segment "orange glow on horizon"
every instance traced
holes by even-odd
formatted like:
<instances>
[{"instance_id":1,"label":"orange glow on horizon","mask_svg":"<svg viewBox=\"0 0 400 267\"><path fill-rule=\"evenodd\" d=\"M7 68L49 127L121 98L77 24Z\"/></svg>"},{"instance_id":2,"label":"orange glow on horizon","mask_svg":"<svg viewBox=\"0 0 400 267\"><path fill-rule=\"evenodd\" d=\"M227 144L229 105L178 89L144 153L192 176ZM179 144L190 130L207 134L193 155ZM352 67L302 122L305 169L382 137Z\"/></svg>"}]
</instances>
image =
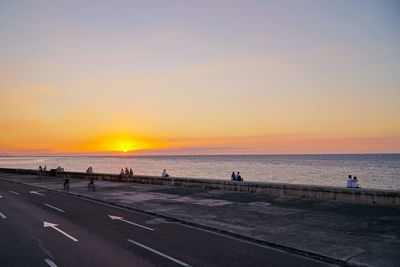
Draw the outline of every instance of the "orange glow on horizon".
<instances>
[{"instance_id":1,"label":"orange glow on horizon","mask_svg":"<svg viewBox=\"0 0 400 267\"><path fill-rule=\"evenodd\" d=\"M201 154L292 154L357 153L398 153L400 146L400 137L366 137L362 138L352 137L327 137L322 138L313 135L309 136L303 136L299 135L295 137L278 135L262 136L206 138L168 138L156 139L146 138L126 134L118 135L109 135L91 138L90 140L46 139L48 140L38 139L32 143L28 140L18 143L18 147L6 143L0 137L0 155L57 155L70 154L99 155L173 155L188 154L192 155Z\"/></svg>"},{"instance_id":2,"label":"orange glow on horizon","mask_svg":"<svg viewBox=\"0 0 400 267\"><path fill-rule=\"evenodd\" d=\"M97 137L81 145L78 149L82 152L121 152L126 153L139 150L145 150L158 149L164 145L159 142L148 139L127 134L111 134Z\"/></svg>"}]
</instances>

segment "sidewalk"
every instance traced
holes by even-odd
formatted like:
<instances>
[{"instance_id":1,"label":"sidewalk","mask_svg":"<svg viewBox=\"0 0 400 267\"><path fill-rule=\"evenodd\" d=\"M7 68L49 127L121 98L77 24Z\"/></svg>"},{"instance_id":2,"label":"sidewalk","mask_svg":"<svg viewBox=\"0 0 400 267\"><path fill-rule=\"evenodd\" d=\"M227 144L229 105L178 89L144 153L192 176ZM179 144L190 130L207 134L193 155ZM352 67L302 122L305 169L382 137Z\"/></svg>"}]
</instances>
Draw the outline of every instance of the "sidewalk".
<instances>
[{"instance_id":1,"label":"sidewalk","mask_svg":"<svg viewBox=\"0 0 400 267\"><path fill-rule=\"evenodd\" d=\"M294 253L305 254L323 259L351 265L374 266L400 266L400 206L380 206L322 201L314 201L295 198L273 196L217 190L206 190L195 188L186 188L157 185L96 181L96 192L87 192L87 180L71 179L69 193L118 205L177 220L187 224L225 233L287 250ZM36 176L0 173L0 179L18 182L56 191L62 191L62 178L46 177L39 179Z\"/></svg>"}]
</instances>

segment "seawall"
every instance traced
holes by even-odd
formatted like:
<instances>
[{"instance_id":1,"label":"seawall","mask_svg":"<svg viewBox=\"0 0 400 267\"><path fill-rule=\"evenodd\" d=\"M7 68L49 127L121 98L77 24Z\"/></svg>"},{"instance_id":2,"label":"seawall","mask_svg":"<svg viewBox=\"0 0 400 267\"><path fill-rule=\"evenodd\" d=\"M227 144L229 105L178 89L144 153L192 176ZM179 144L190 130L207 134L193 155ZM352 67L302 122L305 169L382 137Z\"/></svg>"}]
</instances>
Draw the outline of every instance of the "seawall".
<instances>
[{"instance_id":1,"label":"seawall","mask_svg":"<svg viewBox=\"0 0 400 267\"><path fill-rule=\"evenodd\" d=\"M393 190L373 189L357 189L315 185L289 184L277 183L238 181L193 178L173 177L166 178L158 176L150 176L134 175L133 177L120 179L118 175L95 173L93 179L98 180L121 182L129 182L147 184L167 185L174 186L224 190L241 192L258 193L279 196L289 196L298 197L303 199L324 200L329 200L341 202L370 204L387 205L400 205L400 191ZM0 168L0 172L8 173L37 175L37 170L8 168ZM82 179L88 179L90 175L85 173L77 172L63 172L62 174L68 173L71 178ZM51 171L46 171L41 174L44 176L62 175Z\"/></svg>"}]
</instances>

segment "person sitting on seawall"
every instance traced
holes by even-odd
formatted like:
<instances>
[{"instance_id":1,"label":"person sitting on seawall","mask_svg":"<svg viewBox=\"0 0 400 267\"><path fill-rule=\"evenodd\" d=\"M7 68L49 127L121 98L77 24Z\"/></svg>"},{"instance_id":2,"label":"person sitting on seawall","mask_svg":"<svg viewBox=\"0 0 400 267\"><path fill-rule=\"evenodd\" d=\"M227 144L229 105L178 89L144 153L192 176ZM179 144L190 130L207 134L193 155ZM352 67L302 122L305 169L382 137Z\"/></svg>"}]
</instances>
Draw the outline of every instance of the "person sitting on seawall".
<instances>
[{"instance_id":1,"label":"person sitting on seawall","mask_svg":"<svg viewBox=\"0 0 400 267\"><path fill-rule=\"evenodd\" d=\"M38 177L41 178L42 171L42 167L40 166L39 165L38 172Z\"/></svg>"},{"instance_id":2,"label":"person sitting on seawall","mask_svg":"<svg viewBox=\"0 0 400 267\"><path fill-rule=\"evenodd\" d=\"M236 177L234 172L232 172L231 176L231 180L234 181L236 180Z\"/></svg>"},{"instance_id":3,"label":"person sitting on seawall","mask_svg":"<svg viewBox=\"0 0 400 267\"><path fill-rule=\"evenodd\" d=\"M243 181L243 179L240 175L240 172L237 172L235 179L236 177L236 181Z\"/></svg>"},{"instance_id":4,"label":"person sitting on seawall","mask_svg":"<svg viewBox=\"0 0 400 267\"><path fill-rule=\"evenodd\" d=\"M129 173L129 177L133 177L134 173L133 175L133 171L131 167L130 169Z\"/></svg>"},{"instance_id":5,"label":"person sitting on seawall","mask_svg":"<svg viewBox=\"0 0 400 267\"><path fill-rule=\"evenodd\" d=\"M129 176L129 171L127 167L125 169L125 177L128 178Z\"/></svg>"},{"instance_id":6,"label":"person sitting on seawall","mask_svg":"<svg viewBox=\"0 0 400 267\"><path fill-rule=\"evenodd\" d=\"M61 165L59 165L56 170L56 172L64 172L64 168L61 167Z\"/></svg>"},{"instance_id":7,"label":"person sitting on seawall","mask_svg":"<svg viewBox=\"0 0 400 267\"><path fill-rule=\"evenodd\" d=\"M123 171L122 167L120 173L118 177L119 177L121 180L124 174L124 169Z\"/></svg>"},{"instance_id":8,"label":"person sitting on seawall","mask_svg":"<svg viewBox=\"0 0 400 267\"><path fill-rule=\"evenodd\" d=\"M169 177L169 175L166 171L166 169L164 169L162 173L162 177Z\"/></svg>"},{"instance_id":9,"label":"person sitting on seawall","mask_svg":"<svg viewBox=\"0 0 400 267\"><path fill-rule=\"evenodd\" d=\"M43 169L43 171L47 171L47 166L45 165Z\"/></svg>"},{"instance_id":10,"label":"person sitting on seawall","mask_svg":"<svg viewBox=\"0 0 400 267\"><path fill-rule=\"evenodd\" d=\"M352 188L362 188L358 185L358 181L356 176L354 176L352 180Z\"/></svg>"},{"instance_id":11,"label":"person sitting on seawall","mask_svg":"<svg viewBox=\"0 0 400 267\"><path fill-rule=\"evenodd\" d=\"M348 175L347 184L347 188L351 188L352 186L352 182L353 178L352 180L352 175Z\"/></svg>"}]
</instances>

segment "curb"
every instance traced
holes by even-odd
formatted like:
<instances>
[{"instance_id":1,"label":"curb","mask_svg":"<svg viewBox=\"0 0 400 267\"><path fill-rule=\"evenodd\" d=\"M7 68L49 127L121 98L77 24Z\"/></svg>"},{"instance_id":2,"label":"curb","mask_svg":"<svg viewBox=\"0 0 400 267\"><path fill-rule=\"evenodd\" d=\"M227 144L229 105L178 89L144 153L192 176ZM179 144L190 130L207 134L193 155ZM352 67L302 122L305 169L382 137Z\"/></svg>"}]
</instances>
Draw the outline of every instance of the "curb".
<instances>
[{"instance_id":1,"label":"curb","mask_svg":"<svg viewBox=\"0 0 400 267\"><path fill-rule=\"evenodd\" d=\"M106 204L133 211L144 214L153 216L175 222L201 229L222 234L239 239L266 246L284 251L295 254L315 259L321 261L334 264L338 264L340 266L353 266L357 267L364 266L359 264L353 263L312 252L291 247L272 242L261 240L225 230L218 228L197 223L190 221L180 219L157 213L136 208L117 203L110 202L96 198L87 196L77 193L67 192L63 190L50 189L48 188L35 185L27 184L23 182L17 181L12 181L4 178L0 178L1 180L14 183L27 185L38 188L47 190L47 191L59 193L89 200Z\"/></svg>"}]
</instances>

